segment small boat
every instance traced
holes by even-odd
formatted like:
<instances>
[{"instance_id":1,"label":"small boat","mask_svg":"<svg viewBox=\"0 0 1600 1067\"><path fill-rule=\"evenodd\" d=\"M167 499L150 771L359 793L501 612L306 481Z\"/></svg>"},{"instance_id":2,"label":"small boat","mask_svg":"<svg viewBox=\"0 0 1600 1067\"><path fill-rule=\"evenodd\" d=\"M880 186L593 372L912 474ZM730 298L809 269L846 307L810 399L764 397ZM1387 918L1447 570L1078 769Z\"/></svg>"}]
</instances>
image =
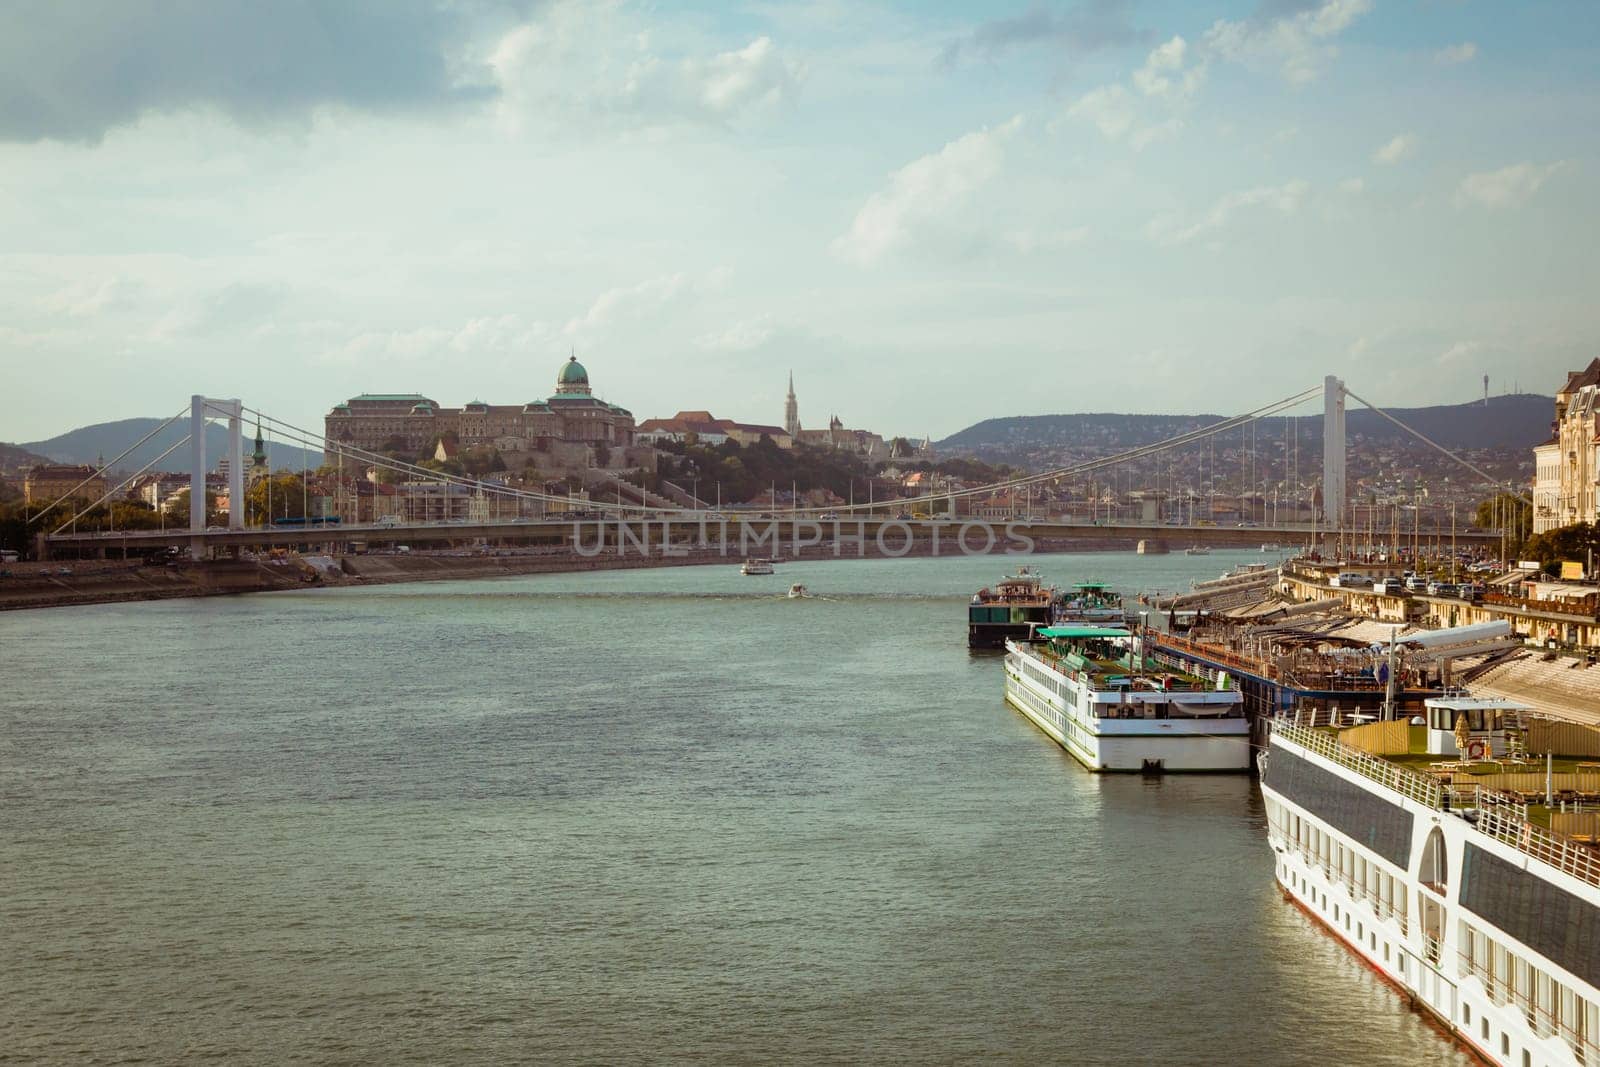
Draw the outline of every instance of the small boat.
<instances>
[{"instance_id":1,"label":"small boat","mask_svg":"<svg viewBox=\"0 0 1600 1067\"><path fill-rule=\"evenodd\" d=\"M1208 555L1212 553L1209 546L1201 545L1193 545L1185 549L1185 554L1192 556Z\"/></svg>"},{"instance_id":2,"label":"small boat","mask_svg":"<svg viewBox=\"0 0 1600 1067\"><path fill-rule=\"evenodd\" d=\"M1007 576L998 583L995 590L984 588L972 597L968 607L969 649L1002 648L1007 639L1029 640L1034 629L1051 624L1059 597L1058 591L1054 587L1044 588L1042 575L1026 565L1021 565L1016 574Z\"/></svg>"},{"instance_id":3,"label":"small boat","mask_svg":"<svg viewBox=\"0 0 1600 1067\"><path fill-rule=\"evenodd\" d=\"M744 561L740 568L743 575L770 575L775 573L771 560L763 558L752 558Z\"/></svg>"},{"instance_id":4,"label":"small boat","mask_svg":"<svg viewBox=\"0 0 1600 1067\"><path fill-rule=\"evenodd\" d=\"M1262 543L1260 551L1263 553L1270 553L1282 551L1280 544L1273 542Z\"/></svg>"},{"instance_id":5,"label":"small boat","mask_svg":"<svg viewBox=\"0 0 1600 1067\"><path fill-rule=\"evenodd\" d=\"M807 598L811 595L803 584L799 583L794 583L788 591L787 597L791 599Z\"/></svg>"}]
</instances>

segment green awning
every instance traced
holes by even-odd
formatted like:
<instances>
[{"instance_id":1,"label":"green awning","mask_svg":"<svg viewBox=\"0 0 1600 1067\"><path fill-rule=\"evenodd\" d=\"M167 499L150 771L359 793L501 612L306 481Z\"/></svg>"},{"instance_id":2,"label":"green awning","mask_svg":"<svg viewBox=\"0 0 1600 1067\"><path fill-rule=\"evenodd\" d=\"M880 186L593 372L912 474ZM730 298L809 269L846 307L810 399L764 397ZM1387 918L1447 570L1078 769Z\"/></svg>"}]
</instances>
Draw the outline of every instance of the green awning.
<instances>
[{"instance_id":1,"label":"green awning","mask_svg":"<svg viewBox=\"0 0 1600 1067\"><path fill-rule=\"evenodd\" d=\"M1055 626L1042 628L1038 631L1039 635L1049 638L1123 638L1132 636L1131 632L1123 628L1087 626L1072 626Z\"/></svg>"},{"instance_id":2,"label":"green awning","mask_svg":"<svg viewBox=\"0 0 1600 1067\"><path fill-rule=\"evenodd\" d=\"M1110 588L1109 583L1099 582L1082 582L1077 584L1073 587L1080 590L1104 590Z\"/></svg>"}]
</instances>

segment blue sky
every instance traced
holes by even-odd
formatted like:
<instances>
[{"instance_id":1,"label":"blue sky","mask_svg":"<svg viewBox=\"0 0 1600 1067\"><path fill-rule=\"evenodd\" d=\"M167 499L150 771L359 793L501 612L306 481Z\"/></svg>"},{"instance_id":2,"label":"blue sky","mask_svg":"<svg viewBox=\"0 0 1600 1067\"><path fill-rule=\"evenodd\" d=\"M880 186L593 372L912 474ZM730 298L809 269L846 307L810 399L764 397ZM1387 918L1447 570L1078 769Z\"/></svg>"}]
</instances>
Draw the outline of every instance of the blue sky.
<instances>
[{"instance_id":1,"label":"blue sky","mask_svg":"<svg viewBox=\"0 0 1600 1067\"><path fill-rule=\"evenodd\" d=\"M987 416L1076 411L1239 412L1339 373L1362 396L1391 405L1462 401L1491 386L1545 392L1600 352L1595 198L1599 5L1417 0L1276 0L1238 4L1149 3L636 5L623 3L208 2L95 5L68 0L0 9L0 440L34 440L89 421L175 412L193 391L232 397L310 426L336 401L360 391L422 391L442 402L520 402L549 394L558 363L575 348L600 392L642 418L694 407L749 421L780 422L786 375L793 368L804 420L939 437Z\"/></svg>"}]
</instances>

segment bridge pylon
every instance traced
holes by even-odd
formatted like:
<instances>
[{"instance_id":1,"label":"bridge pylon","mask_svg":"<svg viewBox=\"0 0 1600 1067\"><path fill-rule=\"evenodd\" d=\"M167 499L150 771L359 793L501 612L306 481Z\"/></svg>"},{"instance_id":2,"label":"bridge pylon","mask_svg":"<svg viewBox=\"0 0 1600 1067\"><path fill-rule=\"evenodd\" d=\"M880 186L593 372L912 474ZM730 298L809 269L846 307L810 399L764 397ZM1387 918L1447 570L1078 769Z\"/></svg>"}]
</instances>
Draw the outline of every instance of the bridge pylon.
<instances>
[{"instance_id":1,"label":"bridge pylon","mask_svg":"<svg viewBox=\"0 0 1600 1067\"><path fill-rule=\"evenodd\" d=\"M1323 519L1327 530L1336 531L1343 529L1347 506L1345 409L1346 397L1344 383L1334 375L1325 376L1324 387L1323 453Z\"/></svg>"},{"instance_id":2,"label":"bridge pylon","mask_svg":"<svg viewBox=\"0 0 1600 1067\"><path fill-rule=\"evenodd\" d=\"M190 452L191 462L190 533L203 534L207 527L205 426L207 414L227 417L229 441L229 529L244 529L242 402L237 398L222 400L193 395L191 399ZM204 538L197 537L191 540L191 554L198 560L205 552Z\"/></svg>"}]
</instances>

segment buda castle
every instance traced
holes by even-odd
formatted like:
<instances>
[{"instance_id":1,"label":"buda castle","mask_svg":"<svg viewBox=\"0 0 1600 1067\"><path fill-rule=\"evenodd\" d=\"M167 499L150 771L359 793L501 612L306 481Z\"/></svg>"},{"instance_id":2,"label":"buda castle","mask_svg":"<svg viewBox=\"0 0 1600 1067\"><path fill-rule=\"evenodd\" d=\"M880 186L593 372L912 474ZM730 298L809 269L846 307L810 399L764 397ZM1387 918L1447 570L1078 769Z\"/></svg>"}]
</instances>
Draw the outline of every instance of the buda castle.
<instances>
[{"instance_id":1,"label":"buda castle","mask_svg":"<svg viewBox=\"0 0 1600 1067\"><path fill-rule=\"evenodd\" d=\"M334 406L325 418L326 462L339 463L339 445L372 452L396 453L410 460L441 441L453 438L458 449L491 448L498 450L513 470L530 461L544 473L600 467L619 469L653 465L654 450L635 444L635 419L628 410L594 397L586 369L573 356L558 371L554 394L545 399L507 405L472 401L460 407L444 407L421 394L363 394Z\"/></svg>"}]
</instances>

